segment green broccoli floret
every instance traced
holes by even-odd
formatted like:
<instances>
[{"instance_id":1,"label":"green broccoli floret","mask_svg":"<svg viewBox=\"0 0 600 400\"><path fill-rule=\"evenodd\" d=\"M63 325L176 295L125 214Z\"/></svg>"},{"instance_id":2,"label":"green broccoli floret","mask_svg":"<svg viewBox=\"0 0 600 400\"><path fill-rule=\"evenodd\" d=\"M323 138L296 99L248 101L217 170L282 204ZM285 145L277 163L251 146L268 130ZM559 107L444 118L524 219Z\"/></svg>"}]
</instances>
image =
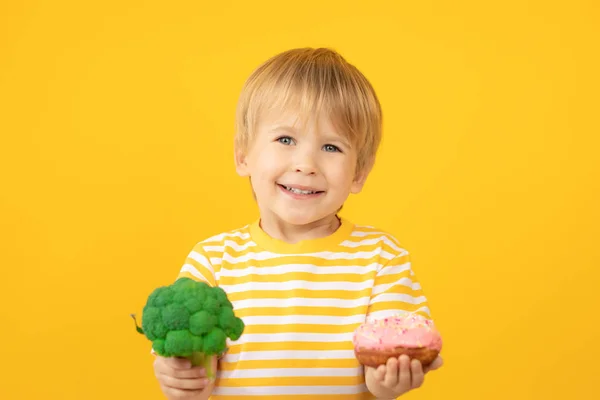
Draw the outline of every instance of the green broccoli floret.
<instances>
[{"instance_id":1,"label":"green broccoli floret","mask_svg":"<svg viewBox=\"0 0 600 400\"><path fill-rule=\"evenodd\" d=\"M189 321L189 328L192 333L200 336L209 332L216 326L217 322L217 317L208 313L207 311L202 310L192 315Z\"/></svg>"},{"instance_id":2,"label":"green broccoli floret","mask_svg":"<svg viewBox=\"0 0 600 400\"><path fill-rule=\"evenodd\" d=\"M216 354L222 353L225 349L226 345L226 333L221 329L215 326L211 331L207 333L204 339L204 351L209 353Z\"/></svg>"},{"instance_id":3,"label":"green broccoli floret","mask_svg":"<svg viewBox=\"0 0 600 400\"><path fill-rule=\"evenodd\" d=\"M228 308L232 308L233 306L231 302L229 300L226 293L223 289L219 287L215 287L213 290L214 296L218 302L220 306L222 306Z\"/></svg>"},{"instance_id":4,"label":"green broccoli floret","mask_svg":"<svg viewBox=\"0 0 600 400\"><path fill-rule=\"evenodd\" d=\"M138 332L145 335L152 343L153 350L158 354L165 357L184 357L190 359L193 365L205 365L208 377L213 377L215 372L210 370L212 357L222 354L226 349L226 339L238 340L245 327L243 320L235 316L232 305L223 289L218 287L212 287L205 283L182 277L169 286L158 287L150 294L143 310L141 328L138 324L134 314L131 314Z\"/></svg>"}]
</instances>

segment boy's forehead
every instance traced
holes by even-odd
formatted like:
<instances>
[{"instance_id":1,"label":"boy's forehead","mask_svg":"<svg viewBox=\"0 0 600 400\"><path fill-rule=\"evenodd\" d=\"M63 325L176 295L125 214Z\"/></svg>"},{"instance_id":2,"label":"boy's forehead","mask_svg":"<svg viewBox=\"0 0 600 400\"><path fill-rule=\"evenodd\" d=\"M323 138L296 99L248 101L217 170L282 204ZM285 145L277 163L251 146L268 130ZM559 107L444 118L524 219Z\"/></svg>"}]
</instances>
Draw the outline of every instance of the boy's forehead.
<instances>
[{"instance_id":1,"label":"boy's forehead","mask_svg":"<svg viewBox=\"0 0 600 400\"><path fill-rule=\"evenodd\" d=\"M324 112L318 113L313 113L301 112L296 109L280 109L272 109L265 112L261 115L258 122L259 130L264 131L289 131L300 132L308 129L317 131L319 133L334 135L342 135L333 123L331 116Z\"/></svg>"}]
</instances>

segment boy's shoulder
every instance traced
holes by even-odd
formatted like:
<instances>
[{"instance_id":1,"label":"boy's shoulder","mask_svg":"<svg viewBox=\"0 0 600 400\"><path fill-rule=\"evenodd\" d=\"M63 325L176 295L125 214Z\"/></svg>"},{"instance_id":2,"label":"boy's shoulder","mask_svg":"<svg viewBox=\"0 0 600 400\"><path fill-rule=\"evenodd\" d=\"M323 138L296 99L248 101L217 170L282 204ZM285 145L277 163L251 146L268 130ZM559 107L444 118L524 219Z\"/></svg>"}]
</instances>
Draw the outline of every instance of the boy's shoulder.
<instances>
[{"instance_id":1,"label":"boy's shoulder","mask_svg":"<svg viewBox=\"0 0 600 400\"><path fill-rule=\"evenodd\" d=\"M251 239L250 231L249 230L250 225L249 223L242 226L228 230L225 230L215 234L210 234L201 239L197 241L196 246L212 246L225 243L225 242L230 241L239 242L250 241Z\"/></svg>"},{"instance_id":2,"label":"boy's shoulder","mask_svg":"<svg viewBox=\"0 0 600 400\"><path fill-rule=\"evenodd\" d=\"M398 236L390 231L377 226L357 223L352 223L352 229L350 242L356 242L365 245L380 245L383 249L396 256L408 254L408 250L403 246L402 242L398 238Z\"/></svg>"},{"instance_id":3,"label":"boy's shoulder","mask_svg":"<svg viewBox=\"0 0 600 400\"><path fill-rule=\"evenodd\" d=\"M391 240L400 246L400 241L394 233L381 227L372 225L357 223L350 221L353 228L352 232L352 236L359 237L371 237Z\"/></svg>"}]
</instances>

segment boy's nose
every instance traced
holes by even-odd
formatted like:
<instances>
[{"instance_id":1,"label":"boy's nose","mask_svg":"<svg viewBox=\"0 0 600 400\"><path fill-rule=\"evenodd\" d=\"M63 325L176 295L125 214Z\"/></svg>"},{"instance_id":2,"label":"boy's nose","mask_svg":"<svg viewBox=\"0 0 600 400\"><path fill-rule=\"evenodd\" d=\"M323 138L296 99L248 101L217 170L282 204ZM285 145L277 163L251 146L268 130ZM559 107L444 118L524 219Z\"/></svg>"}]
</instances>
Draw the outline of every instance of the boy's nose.
<instances>
[{"instance_id":1,"label":"boy's nose","mask_svg":"<svg viewBox=\"0 0 600 400\"><path fill-rule=\"evenodd\" d=\"M302 149L298 148L298 150L292 155L291 164L292 169L296 172L301 173L308 175L315 175L317 171L317 167L316 156L313 149L307 147Z\"/></svg>"},{"instance_id":2,"label":"boy's nose","mask_svg":"<svg viewBox=\"0 0 600 400\"><path fill-rule=\"evenodd\" d=\"M316 173L316 169L312 166L308 164L304 164L302 165L296 165L295 170L297 172L302 173L308 175L315 175Z\"/></svg>"},{"instance_id":3,"label":"boy's nose","mask_svg":"<svg viewBox=\"0 0 600 400\"><path fill-rule=\"evenodd\" d=\"M295 172L302 173L308 175L314 175L317 171L316 164L312 156L308 155L304 155L303 157L299 157L294 160L292 167Z\"/></svg>"}]
</instances>

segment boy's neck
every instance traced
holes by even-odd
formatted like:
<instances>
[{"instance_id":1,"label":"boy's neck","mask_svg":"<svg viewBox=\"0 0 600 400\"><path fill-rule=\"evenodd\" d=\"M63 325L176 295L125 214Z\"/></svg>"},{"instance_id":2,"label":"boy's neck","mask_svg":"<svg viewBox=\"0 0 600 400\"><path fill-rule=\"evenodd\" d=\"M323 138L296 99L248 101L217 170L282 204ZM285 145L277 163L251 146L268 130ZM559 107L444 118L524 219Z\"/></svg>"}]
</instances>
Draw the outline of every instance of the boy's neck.
<instances>
[{"instance_id":1,"label":"boy's neck","mask_svg":"<svg viewBox=\"0 0 600 400\"><path fill-rule=\"evenodd\" d=\"M260 222L261 229L269 236L275 239L283 241L287 243L294 244L301 241L321 238L326 237L334 233L341 226L341 221L337 215L333 215L306 225L292 225L275 218L267 218L261 217Z\"/></svg>"}]
</instances>

